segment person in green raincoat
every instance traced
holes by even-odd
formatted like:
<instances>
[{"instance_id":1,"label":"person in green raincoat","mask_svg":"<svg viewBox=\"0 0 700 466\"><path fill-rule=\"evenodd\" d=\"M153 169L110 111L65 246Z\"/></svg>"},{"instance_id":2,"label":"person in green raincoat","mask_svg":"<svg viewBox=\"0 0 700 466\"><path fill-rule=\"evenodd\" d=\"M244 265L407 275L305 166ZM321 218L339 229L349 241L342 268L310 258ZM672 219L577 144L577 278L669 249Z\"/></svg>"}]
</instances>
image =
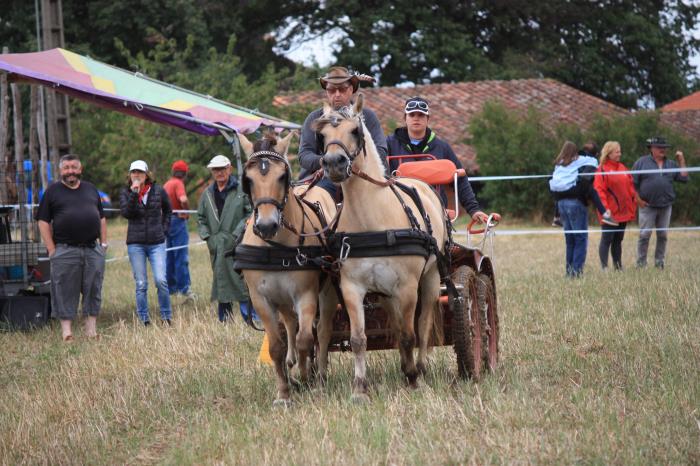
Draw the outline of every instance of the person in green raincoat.
<instances>
[{"instance_id":1,"label":"person in green raincoat","mask_svg":"<svg viewBox=\"0 0 700 466\"><path fill-rule=\"evenodd\" d=\"M199 237L207 242L213 271L211 301L218 301L218 317L221 322L225 322L231 315L233 302L238 301L244 319L258 319L250 303L247 289L243 280L234 270L232 257L226 257L226 253L233 250L236 240L245 227L246 220L252 211L247 197L243 192L236 177L232 175L231 161L224 155L215 155L207 166L211 171L214 181L205 191L200 199L197 212Z\"/></svg>"}]
</instances>

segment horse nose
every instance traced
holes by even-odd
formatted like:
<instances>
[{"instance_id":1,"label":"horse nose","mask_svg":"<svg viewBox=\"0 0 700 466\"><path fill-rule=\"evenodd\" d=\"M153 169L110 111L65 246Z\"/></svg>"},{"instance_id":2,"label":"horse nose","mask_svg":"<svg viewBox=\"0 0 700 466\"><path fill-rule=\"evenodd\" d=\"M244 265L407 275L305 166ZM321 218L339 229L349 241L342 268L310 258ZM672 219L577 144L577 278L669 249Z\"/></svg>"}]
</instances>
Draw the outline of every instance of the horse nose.
<instances>
[{"instance_id":1,"label":"horse nose","mask_svg":"<svg viewBox=\"0 0 700 466\"><path fill-rule=\"evenodd\" d=\"M272 238L276 234L279 227L279 223L275 220L271 219L258 219L255 225L260 234L263 239L267 239Z\"/></svg>"},{"instance_id":2,"label":"horse nose","mask_svg":"<svg viewBox=\"0 0 700 466\"><path fill-rule=\"evenodd\" d=\"M338 170L343 170L347 164L348 160L343 154L334 152L335 153L326 153L323 158L323 165L325 166L332 167Z\"/></svg>"}]
</instances>

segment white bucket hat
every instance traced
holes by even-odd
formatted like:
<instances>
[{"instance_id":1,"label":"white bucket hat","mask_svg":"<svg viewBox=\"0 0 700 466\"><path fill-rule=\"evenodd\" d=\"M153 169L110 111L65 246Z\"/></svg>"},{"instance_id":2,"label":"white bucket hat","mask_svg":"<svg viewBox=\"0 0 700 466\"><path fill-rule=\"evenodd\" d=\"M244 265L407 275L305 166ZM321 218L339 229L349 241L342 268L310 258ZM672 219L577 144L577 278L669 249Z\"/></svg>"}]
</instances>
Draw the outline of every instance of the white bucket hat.
<instances>
[{"instance_id":1,"label":"white bucket hat","mask_svg":"<svg viewBox=\"0 0 700 466\"><path fill-rule=\"evenodd\" d=\"M211 160L207 166L207 168L211 169L214 168L223 168L231 165L231 162L229 158L223 155L215 155Z\"/></svg>"},{"instance_id":2,"label":"white bucket hat","mask_svg":"<svg viewBox=\"0 0 700 466\"><path fill-rule=\"evenodd\" d=\"M132 162L129 169L129 172L136 170L144 172L148 172L148 166L146 162L142 160L137 160L133 162Z\"/></svg>"}]
</instances>

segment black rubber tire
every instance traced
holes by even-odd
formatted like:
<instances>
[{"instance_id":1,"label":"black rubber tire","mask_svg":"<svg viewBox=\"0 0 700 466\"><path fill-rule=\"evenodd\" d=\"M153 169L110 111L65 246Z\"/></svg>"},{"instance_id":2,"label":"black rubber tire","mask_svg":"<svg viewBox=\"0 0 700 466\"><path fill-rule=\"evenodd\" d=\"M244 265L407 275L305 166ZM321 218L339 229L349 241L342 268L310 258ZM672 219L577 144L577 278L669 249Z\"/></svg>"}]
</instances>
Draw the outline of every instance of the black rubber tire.
<instances>
[{"instance_id":1,"label":"black rubber tire","mask_svg":"<svg viewBox=\"0 0 700 466\"><path fill-rule=\"evenodd\" d=\"M478 291L477 278L473 269L465 265L460 267L451 275L455 285L462 285L463 289L459 291L461 298L458 304L454 306L452 321L453 345L456 356L459 376L464 379L479 380L483 369L482 340L482 329L478 304Z\"/></svg>"},{"instance_id":2,"label":"black rubber tire","mask_svg":"<svg viewBox=\"0 0 700 466\"><path fill-rule=\"evenodd\" d=\"M500 333L497 301L492 278L484 274L479 274L477 278L478 292L479 311L482 327L483 349L483 359L485 368L491 372L495 372L499 359L499 341Z\"/></svg>"}]
</instances>

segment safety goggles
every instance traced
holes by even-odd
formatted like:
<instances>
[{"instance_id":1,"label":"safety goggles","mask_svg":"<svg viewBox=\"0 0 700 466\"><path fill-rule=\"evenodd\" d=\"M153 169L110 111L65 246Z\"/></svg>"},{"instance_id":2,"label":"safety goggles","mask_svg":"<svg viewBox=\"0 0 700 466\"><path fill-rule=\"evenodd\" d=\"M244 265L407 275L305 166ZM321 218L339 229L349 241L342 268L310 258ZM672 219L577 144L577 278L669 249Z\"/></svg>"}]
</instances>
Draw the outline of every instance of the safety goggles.
<instances>
[{"instance_id":1,"label":"safety goggles","mask_svg":"<svg viewBox=\"0 0 700 466\"><path fill-rule=\"evenodd\" d=\"M405 108L405 112L408 113L416 111L426 114L430 113L429 112L429 107L427 102L420 100L411 100L406 104Z\"/></svg>"}]
</instances>

